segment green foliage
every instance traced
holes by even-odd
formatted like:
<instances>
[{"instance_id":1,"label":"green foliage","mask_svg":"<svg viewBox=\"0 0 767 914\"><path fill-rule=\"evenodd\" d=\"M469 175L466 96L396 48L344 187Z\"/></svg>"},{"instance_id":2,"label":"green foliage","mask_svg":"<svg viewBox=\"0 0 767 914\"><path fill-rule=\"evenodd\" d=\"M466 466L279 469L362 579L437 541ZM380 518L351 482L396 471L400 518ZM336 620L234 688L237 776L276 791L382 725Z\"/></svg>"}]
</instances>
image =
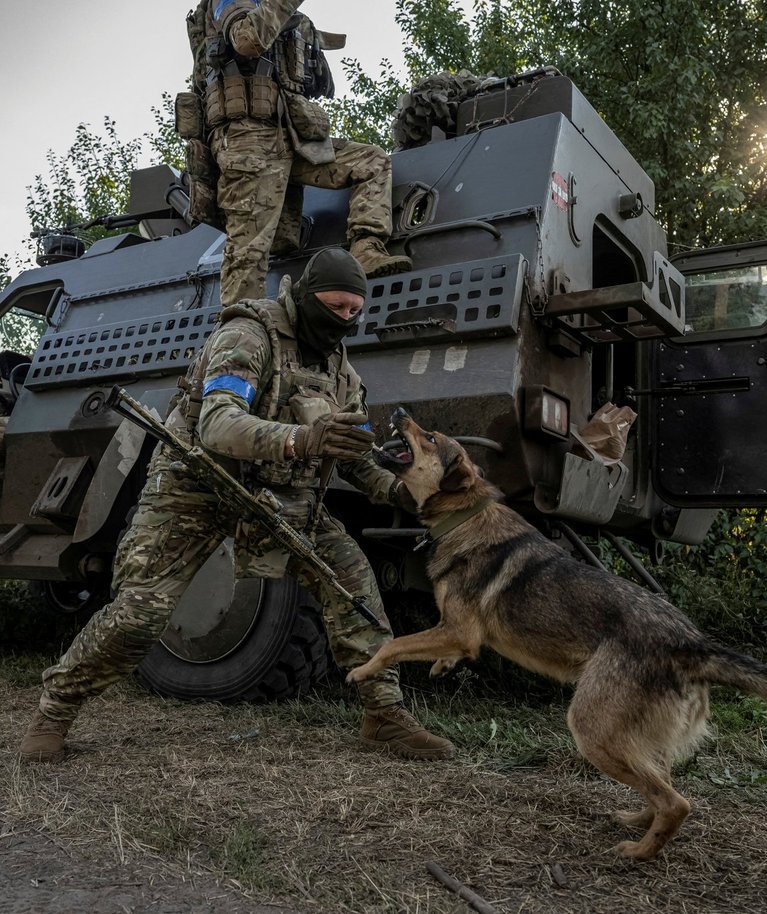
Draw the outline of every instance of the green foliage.
<instances>
[{"instance_id":1,"label":"green foliage","mask_svg":"<svg viewBox=\"0 0 767 914\"><path fill-rule=\"evenodd\" d=\"M767 23L759 0L666 0L648 3L643 0L552 0L529 0L521 6L520 26L528 62L551 62L570 75L656 182L659 212L673 243L698 246L752 239L767 234L767 161L764 156L767 122L764 73L767 62ZM511 4L504 4L511 23Z\"/></svg>"},{"instance_id":2,"label":"green foliage","mask_svg":"<svg viewBox=\"0 0 767 914\"><path fill-rule=\"evenodd\" d=\"M717 639L762 657L767 657L767 519L765 510L722 511L702 544L696 547L670 545L663 566L653 570L672 601L690 615L703 630Z\"/></svg>"},{"instance_id":3,"label":"green foliage","mask_svg":"<svg viewBox=\"0 0 767 914\"><path fill-rule=\"evenodd\" d=\"M6 580L0 580L0 642L5 652L29 650L32 646L37 652L44 652L50 659L58 655L85 623L91 610L74 613L66 613L53 609L45 599L45 589L43 583Z\"/></svg>"},{"instance_id":4,"label":"green foliage","mask_svg":"<svg viewBox=\"0 0 767 914\"><path fill-rule=\"evenodd\" d=\"M572 78L656 182L658 216L667 228L671 244L681 248L751 240L767 235L767 23L760 0L654 0L477 0L471 22L453 0L398 0L396 17L405 37L406 73L397 75L384 60L378 81L366 75L355 61L347 61L355 97L334 103L334 123L346 135L390 144L388 129L396 96L425 76L442 70L504 75L552 63Z\"/></svg>"},{"instance_id":5,"label":"green foliage","mask_svg":"<svg viewBox=\"0 0 767 914\"><path fill-rule=\"evenodd\" d=\"M31 355L35 352L39 340L46 328L46 323L43 317L18 308L13 308L0 317L0 349L10 350L16 353Z\"/></svg>"},{"instance_id":6,"label":"green foliage","mask_svg":"<svg viewBox=\"0 0 767 914\"><path fill-rule=\"evenodd\" d=\"M11 268L8 256L6 255L0 255L0 291L6 287L11 282Z\"/></svg>"},{"instance_id":7,"label":"green foliage","mask_svg":"<svg viewBox=\"0 0 767 914\"><path fill-rule=\"evenodd\" d=\"M144 135L144 139L151 151L152 164L168 164L182 171L185 167L186 141L180 137L175 128L174 96L167 92L163 92L161 104L151 109L155 122L155 130Z\"/></svg>"},{"instance_id":8,"label":"green foliage","mask_svg":"<svg viewBox=\"0 0 767 914\"><path fill-rule=\"evenodd\" d=\"M181 169L184 161L184 141L175 133L173 99L169 93L163 93L160 106L152 108L156 128L137 138L126 140L120 138L115 120L108 116L104 118L102 134L86 124L77 125L73 145L61 156L50 150L46 154L47 173L37 175L27 193L27 214L34 230L63 228L87 222L100 216L122 214L128 209L131 172L148 159L148 164L166 163ZM125 230L108 231L102 227L97 226L77 233L89 244L99 239ZM23 243L28 256L14 265L17 269L31 266L35 248L33 241L28 239ZM0 259L0 289L5 284L4 275L10 276L11 269L8 257L3 255Z\"/></svg>"},{"instance_id":9,"label":"green foliage","mask_svg":"<svg viewBox=\"0 0 767 914\"><path fill-rule=\"evenodd\" d=\"M333 133L359 142L376 144L386 149L391 149L392 143L389 127L399 97L404 89L388 60L381 61L379 80L375 80L366 74L357 60L344 59L343 66L352 90L351 96L333 100L326 105L330 115Z\"/></svg>"}]
</instances>

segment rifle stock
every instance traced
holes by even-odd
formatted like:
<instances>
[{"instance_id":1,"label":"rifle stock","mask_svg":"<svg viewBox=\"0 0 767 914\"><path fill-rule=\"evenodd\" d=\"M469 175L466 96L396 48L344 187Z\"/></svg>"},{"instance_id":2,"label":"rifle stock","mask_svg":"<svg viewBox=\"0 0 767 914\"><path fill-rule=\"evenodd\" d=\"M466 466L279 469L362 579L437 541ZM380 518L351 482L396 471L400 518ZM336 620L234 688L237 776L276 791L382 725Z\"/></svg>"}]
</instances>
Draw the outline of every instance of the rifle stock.
<instances>
[{"instance_id":1,"label":"rifle stock","mask_svg":"<svg viewBox=\"0 0 767 914\"><path fill-rule=\"evenodd\" d=\"M361 597L354 597L338 580L335 571L317 553L313 542L281 517L282 505L269 489L262 489L254 494L249 491L200 447L191 445L176 435L123 389L116 386L112 390L106 402L108 406L160 441L204 485L216 494L224 502L236 508L240 516L254 521L266 529L277 544L309 566L324 583L332 588L361 615L379 630L388 631Z\"/></svg>"}]
</instances>

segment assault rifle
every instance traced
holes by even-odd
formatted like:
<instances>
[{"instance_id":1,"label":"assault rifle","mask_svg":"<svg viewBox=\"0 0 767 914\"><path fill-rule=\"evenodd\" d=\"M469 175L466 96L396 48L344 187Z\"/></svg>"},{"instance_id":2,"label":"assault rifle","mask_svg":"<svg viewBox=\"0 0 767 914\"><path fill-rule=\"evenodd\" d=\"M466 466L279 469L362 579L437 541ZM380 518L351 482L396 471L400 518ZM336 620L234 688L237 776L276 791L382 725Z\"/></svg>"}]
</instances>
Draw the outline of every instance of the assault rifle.
<instances>
[{"instance_id":1,"label":"assault rifle","mask_svg":"<svg viewBox=\"0 0 767 914\"><path fill-rule=\"evenodd\" d=\"M200 447L188 444L168 429L140 403L119 387L115 385L106 401L107 405L164 444L171 452L202 484L213 492L226 504L236 509L239 515L255 522L264 528L277 544L309 566L324 583L333 589L362 616L379 630L387 630L361 597L355 597L341 585L334 570L318 555L314 544L309 538L289 524L281 515L283 506L269 489L262 489L252 494Z\"/></svg>"}]
</instances>

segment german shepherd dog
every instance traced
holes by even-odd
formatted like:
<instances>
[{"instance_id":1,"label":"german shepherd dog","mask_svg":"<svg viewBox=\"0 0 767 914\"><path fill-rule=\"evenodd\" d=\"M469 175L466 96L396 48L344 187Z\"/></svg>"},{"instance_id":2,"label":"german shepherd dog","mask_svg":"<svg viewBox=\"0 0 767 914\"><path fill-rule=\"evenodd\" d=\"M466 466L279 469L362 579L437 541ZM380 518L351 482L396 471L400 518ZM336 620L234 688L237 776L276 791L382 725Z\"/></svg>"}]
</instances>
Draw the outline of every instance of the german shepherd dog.
<instances>
[{"instance_id":1,"label":"german shepherd dog","mask_svg":"<svg viewBox=\"0 0 767 914\"><path fill-rule=\"evenodd\" d=\"M394 639L383 645L373 659L350 672L348 681L360 681L401 660L433 660L432 677L450 670L461 658L476 658L483 644L530 670L577 685L566 719L581 754L602 772L639 791L647 805L642 811L617 813L620 823L647 829L641 840L620 842L615 849L622 856L645 860L653 858L676 835L690 810L690 803L671 786L672 761L691 750L706 733L709 683L725 684L767 698L767 665L711 642L672 604L632 583L575 560L500 501L503 494L484 479L458 442L437 432L425 431L400 407L391 418L403 446L394 450L374 449L375 459L405 483L435 541L428 568L441 618L435 628Z\"/></svg>"}]
</instances>

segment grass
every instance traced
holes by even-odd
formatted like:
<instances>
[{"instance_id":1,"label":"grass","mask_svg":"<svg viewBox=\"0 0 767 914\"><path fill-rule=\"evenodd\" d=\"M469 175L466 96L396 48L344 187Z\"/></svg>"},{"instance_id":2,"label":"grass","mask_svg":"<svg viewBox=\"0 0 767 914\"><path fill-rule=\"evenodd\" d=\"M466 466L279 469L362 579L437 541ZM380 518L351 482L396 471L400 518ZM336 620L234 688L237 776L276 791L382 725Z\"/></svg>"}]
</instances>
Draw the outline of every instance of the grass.
<instances>
[{"instance_id":1,"label":"grass","mask_svg":"<svg viewBox=\"0 0 767 914\"><path fill-rule=\"evenodd\" d=\"M57 768L19 767L9 750L0 755L0 818L6 831L42 830L70 854L127 868L141 861L158 874L207 874L248 899L292 906L308 914L464 914L467 907L426 876L424 862L433 859L496 906L499 912L591 912L685 910L723 914L737 897L739 911L759 910L765 867L761 833L767 788L764 781L765 710L756 700L717 696L713 718L717 735L676 778L681 790L692 798L697 811L663 859L641 868L606 853L625 833L610 820L610 809L639 805L630 791L603 778L579 758L564 722L566 696L555 690L547 703L537 692L532 703L507 695L483 694L471 670L444 684L439 694L410 686L407 700L426 724L456 740L459 756L447 764L423 765L359 751L354 740L360 713L352 694L338 680L303 700L268 706L183 703L147 695L130 681L113 688L85 709L70 736L75 751ZM21 654L0 662L0 699L4 705L0 743L13 747L36 700L37 686L28 686ZM571 887L559 889L549 877L554 862L563 865ZM696 906L684 895L690 871L695 872ZM664 892L679 905L663 907L656 897ZM36 679L40 657L29 658Z\"/></svg>"},{"instance_id":2,"label":"grass","mask_svg":"<svg viewBox=\"0 0 767 914\"><path fill-rule=\"evenodd\" d=\"M66 867L144 867L149 879L177 886L188 880L214 879L235 898L288 906L305 914L465 914L468 907L425 874L425 861L434 860L493 904L501 914L558 912L600 914L694 911L698 914L761 911L765 875L763 821L767 798L767 706L757 699L722 690L712 692L712 737L675 773L678 788L695 807L680 836L658 861L641 866L616 858L608 849L628 834L610 818L613 808L638 808L639 799L626 788L604 778L579 757L564 721L569 692L491 656L435 684L426 679L427 664L405 666L407 703L425 725L457 743L457 759L438 765L424 765L360 751L355 741L361 715L354 693L334 676L317 693L278 705L189 704L148 695L129 680L86 706L71 734L72 752L63 765L20 767L12 753L39 693L40 674L75 632L40 628L49 634L32 654L6 640L0 653L0 794L0 835L44 835L67 855ZM550 874L555 862L564 867L569 887L557 887Z\"/></svg>"}]
</instances>

